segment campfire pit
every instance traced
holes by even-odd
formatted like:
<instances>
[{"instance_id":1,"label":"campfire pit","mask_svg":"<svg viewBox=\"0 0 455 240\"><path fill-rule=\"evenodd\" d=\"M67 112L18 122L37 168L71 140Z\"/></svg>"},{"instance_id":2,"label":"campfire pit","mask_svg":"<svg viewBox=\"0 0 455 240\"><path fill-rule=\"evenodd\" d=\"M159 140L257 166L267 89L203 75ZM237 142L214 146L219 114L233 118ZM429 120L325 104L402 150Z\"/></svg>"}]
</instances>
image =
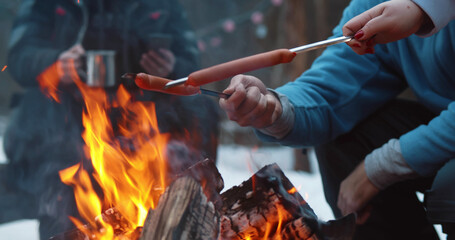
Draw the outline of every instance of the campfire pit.
<instances>
[{"instance_id":1,"label":"campfire pit","mask_svg":"<svg viewBox=\"0 0 455 240\"><path fill-rule=\"evenodd\" d=\"M335 239L344 240L351 239L354 231L355 218L352 214L340 219L326 222L318 219L315 213L276 164L266 166L257 172L249 179L238 186L235 186L219 195L222 187L222 179L212 161L207 159L198 163L184 172L175 176L172 184L168 186L160 199L156 208L150 210L143 227L138 228L135 233L127 238L122 238L122 233L118 232L118 239L150 240L161 239L182 239L195 240L206 239L233 240L274 239L278 240L299 239ZM92 239L77 229L54 237L52 240L79 240ZM108 222L117 221L117 226L121 226L120 222L121 216L112 209L101 216ZM210 184L205 183L201 185L208 173L211 178Z\"/></svg>"}]
</instances>

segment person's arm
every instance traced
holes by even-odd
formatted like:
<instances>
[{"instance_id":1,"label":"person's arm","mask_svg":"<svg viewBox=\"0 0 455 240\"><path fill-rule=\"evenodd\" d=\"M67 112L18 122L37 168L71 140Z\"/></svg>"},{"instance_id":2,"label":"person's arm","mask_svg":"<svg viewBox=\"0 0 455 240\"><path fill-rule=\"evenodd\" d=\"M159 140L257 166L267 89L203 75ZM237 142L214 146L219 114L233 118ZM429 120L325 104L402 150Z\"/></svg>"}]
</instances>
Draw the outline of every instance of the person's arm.
<instances>
[{"instance_id":1,"label":"person's arm","mask_svg":"<svg viewBox=\"0 0 455 240\"><path fill-rule=\"evenodd\" d=\"M432 24L430 19L420 7L411 0L392 0L381 3L349 20L342 28L344 36L353 36L356 38L347 43L357 54L374 53L374 46L377 44L383 44L399 40L409 36L419 31L420 32L428 31L427 29L431 28Z\"/></svg>"},{"instance_id":2,"label":"person's arm","mask_svg":"<svg viewBox=\"0 0 455 240\"><path fill-rule=\"evenodd\" d=\"M53 28L54 6L53 1L25 0L21 5L18 11L18 15L13 26L8 47L8 67L9 71L15 80L23 87L34 87L38 86L36 77L56 61L62 50L55 49L52 39Z\"/></svg>"},{"instance_id":3,"label":"person's arm","mask_svg":"<svg viewBox=\"0 0 455 240\"><path fill-rule=\"evenodd\" d=\"M347 43L357 54L374 53L374 44L383 44L399 40L414 34L423 37L427 37L437 32L455 18L455 0L438 0L434 1L422 0L392 0L381 3L349 20L343 27L343 34L347 36L355 36L355 39Z\"/></svg>"},{"instance_id":4,"label":"person's arm","mask_svg":"<svg viewBox=\"0 0 455 240\"><path fill-rule=\"evenodd\" d=\"M392 66L393 62L385 48L379 46L375 55L357 55L346 45L340 44L328 47L324 52L313 64L311 68L294 81L276 89L277 92L286 95L294 110L295 114L294 125L291 131L284 137L280 139L257 132L258 136L265 141L278 142L282 144L299 147L312 146L324 143L352 129L355 125L377 109L384 103L399 94L405 87L405 83L399 75L395 74L397 69ZM341 35L339 26L338 31L337 37ZM391 63L388 67L386 63Z\"/></svg>"},{"instance_id":5,"label":"person's arm","mask_svg":"<svg viewBox=\"0 0 455 240\"><path fill-rule=\"evenodd\" d=\"M382 190L397 182L418 177L419 175L407 164L402 155L399 140L392 139L381 147L366 156L365 160L361 162L347 178L341 181L337 204L340 210L344 214L348 214L352 212L358 212L357 224L361 224L365 222L369 216L370 211L367 206L368 202Z\"/></svg>"},{"instance_id":6,"label":"person's arm","mask_svg":"<svg viewBox=\"0 0 455 240\"><path fill-rule=\"evenodd\" d=\"M400 137L400 145L403 156L409 166L421 176L429 176L435 174L439 168L445 164L449 160L455 158L455 105L455 100L449 104L447 109L441 112L439 116L435 118L426 125L423 125L407 133Z\"/></svg>"},{"instance_id":7,"label":"person's arm","mask_svg":"<svg viewBox=\"0 0 455 240\"><path fill-rule=\"evenodd\" d=\"M275 126L281 120L282 103L276 104L277 97L264 90L264 86L258 87L249 83L245 77L235 77L228 88L224 92L233 94L228 100L220 99L220 105L227 112L230 119L236 121L242 126L251 126L262 130L255 133L264 141L277 142L284 145L300 147L312 146L324 143L352 129L355 125L377 109L385 102L396 96L405 88L406 84L398 74L399 70L392 57L385 47L379 47L376 55L361 56L354 53L347 45L339 44L328 47L320 57L314 62L312 67L293 82L284 85L275 91L285 95L293 107L294 112L293 125L288 133L283 135L281 126ZM360 0L354 0L346 10L340 25L334 31L334 37L341 36L341 27L347 20L369 8L375 1L367 2ZM266 109L273 109L268 104L275 107L276 111L270 112ZM236 84L232 85L234 80L239 83L237 89ZM243 82L238 78L246 80ZM283 121L288 123L293 121Z\"/></svg>"},{"instance_id":8,"label":"person's arm","mask_svg":"<svg viewBox=\"0 0 455 240\"><path fill-rule=\"evenodd\" d=\"M393 139L368 155L362 163L341 183L338 199L338 206L343 214L347 214L353 212L358 212L362 223L368 216L368 211L363 210L369 201L380 191L393 184L408 179L434 175L446 162L455 158L455 124L453 120L455 117L455 101L449 104L448 109L442 112L439 116L434 118L429 124L421 126L401 136L399 140Z\"/></svg>"}]
</instances>

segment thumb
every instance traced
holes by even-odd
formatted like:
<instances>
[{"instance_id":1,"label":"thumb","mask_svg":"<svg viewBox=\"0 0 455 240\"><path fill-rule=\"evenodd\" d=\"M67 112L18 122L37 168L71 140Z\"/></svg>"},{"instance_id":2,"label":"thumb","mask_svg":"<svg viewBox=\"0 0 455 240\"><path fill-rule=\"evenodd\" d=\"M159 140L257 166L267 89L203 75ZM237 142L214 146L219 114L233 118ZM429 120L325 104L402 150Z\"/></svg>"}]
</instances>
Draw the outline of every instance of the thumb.
<instances>
[{"instance_id":1,"label":"thumb","mask_svg":"<svg viewBox=\"0 0 455 240\"><path fill-rule=\"evenodd\" d=\"M365 25L361 30L364 32L363 37L359 40L367 40L371 38L380 33L387 31L390 26L392 25L389 20L385 17L380 16L373 19L367 23ZM376 43L384 43L386 42L377 41L376 39Z\"/></svg>"},{"instance_id":2,"label":"thumb","mask_svg":"<svg viewBox=\"0 0 455 240\"><path fill-rule=\"evenodd\" d=\"M85 51L81 44L77 44L73 46L70 51L78 55L82 55L86 52Z\"/></svg>"},{"instance_id":3,"label":"thumb","mask_svg":"<svg viewBox=\"0 0 455 240\"><path fill-rule=\"evenodd\" d=\"M235 90L238 85L242 84L242 81L243 75L235 75L231 80L228 86L223 92L224 93L228 94L232 94Z\"/></svg>"},{"instance_id":4,"label":"thumb","mask_svg":"<svg viewBox=\"0 0 455 240\"><path fill-rule=\"evenodd\" d=\"M350 20L343 26L342 31L344 36L352 36L362 29L368 23L373 19L381 15L383 11L384 7L380 4L356 16ZM368 37L362 36L356 37L357 40L364 40L374 35L375 34L373 34Z\"/></svg>"}]
</instances>

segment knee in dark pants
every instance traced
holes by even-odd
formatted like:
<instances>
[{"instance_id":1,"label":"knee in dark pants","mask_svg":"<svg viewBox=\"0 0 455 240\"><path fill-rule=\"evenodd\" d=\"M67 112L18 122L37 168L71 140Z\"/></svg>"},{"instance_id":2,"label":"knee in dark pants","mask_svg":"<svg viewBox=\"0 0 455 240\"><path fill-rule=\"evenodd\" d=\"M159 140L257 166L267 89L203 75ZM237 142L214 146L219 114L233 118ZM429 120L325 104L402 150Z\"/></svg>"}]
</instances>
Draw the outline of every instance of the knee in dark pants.
<instances>
[{"instance_id":1,"label":"knee in dark pants","mask_svg":"<svg viewBox=\"0 0 455 240\"><path fill-rule=\"evenodd\" d=\"M316 147L315 151L317 158L324 190L324 194L327 202L331 208L336 218L343 216L337 206L337 201L340 184L350 173L357 165L360 160L354 160L357 159L361 159L361 157L353 156L358 154L358 151L353 151L356 147L356 142L346 139L350 136L346 136L324 145Z\"/></svg>"},{"instance_id":2,"label":"knee in dark pants","mask_svg":"<svg viewBox=\"0 0 455 240\"><path fill-rule=\"evenodd\" d=\"M455 159L452 159L439 169L434 179L431 189L426 192L425 197L427 212L428 217L431 222L438 224L446 225L446 229L452 233L452 239L455 239L455 231L453 230L455 226L455 188L453 187L455 183L455 175L453 174L455 171Z\"/></svg>"},{"instance_id":3,"label":"knee in dark pants","mask_svg":"<svg viewBox=\"0 0 455 240\"><path fill-rule=\"evenodd\" d=\"M442 230L446 235L447 233L447 240L455 240L455 223L442 223Z\"/></svg>"}]
</instances>

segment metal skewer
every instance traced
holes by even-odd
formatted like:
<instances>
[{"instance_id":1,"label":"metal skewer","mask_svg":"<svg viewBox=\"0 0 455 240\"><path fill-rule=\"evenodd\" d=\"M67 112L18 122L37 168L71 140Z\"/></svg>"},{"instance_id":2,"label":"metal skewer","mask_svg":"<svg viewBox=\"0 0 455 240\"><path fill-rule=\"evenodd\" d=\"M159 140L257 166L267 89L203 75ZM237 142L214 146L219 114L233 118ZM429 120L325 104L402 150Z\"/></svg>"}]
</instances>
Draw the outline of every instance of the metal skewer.
<instances>
[{"instance_id":1,"label":"metal skewer","mask_svg":"<svg viewBox=\"0 0 455 240\"><path fill-rule=\"evenodd\" d=\"M300 53L326 47L332 45L340 43L348 42L354 38L351 36L343 36L341 37L335 38L321 41L289 49L289 51L297 53ZM171 87L183 84L188 80L188 77L184 77L170 82L165 85L163 89L167 89Z\"/></svg>"},{"instance_id":2,"label":"metal skewer","mask_svg":"<svg viewBox=\"0 0 455 240\"><path fill-rule=\"evenodd\" d=\"M200 93L203 94L216 97L222 98L226 99L230 97L232 95L224 93L211 90L200 88ZM121 78L127 80L133 80L136 78L136 74L134 73L126 73L122 75Z\"/></svg>"},{"instance_id":3,"label":"metal skewer","mask_svg":"<svg viewBox=\"0 0 455 240\"><path fill-rule=\"evenodd\" d=\"M343 36L341 37L336 38L320 41L313 43L289 49L291 52L300 53L309 51L317 49L326 47L332 45L340 43L348 42L354 38L351 36Z\"/></svg>"},{"instance_id":4,"label":"metal skewer","mask_svg":"<svg viewBox=\"0 0 455 240\"><path fill-rule=\"evenodd\" d=\"M201 94L203 94L216 97L227 99L228 98L232 95L229 94L226 94L224 93L211 90L200 88Z\"/></svg>"}]
</instances>

